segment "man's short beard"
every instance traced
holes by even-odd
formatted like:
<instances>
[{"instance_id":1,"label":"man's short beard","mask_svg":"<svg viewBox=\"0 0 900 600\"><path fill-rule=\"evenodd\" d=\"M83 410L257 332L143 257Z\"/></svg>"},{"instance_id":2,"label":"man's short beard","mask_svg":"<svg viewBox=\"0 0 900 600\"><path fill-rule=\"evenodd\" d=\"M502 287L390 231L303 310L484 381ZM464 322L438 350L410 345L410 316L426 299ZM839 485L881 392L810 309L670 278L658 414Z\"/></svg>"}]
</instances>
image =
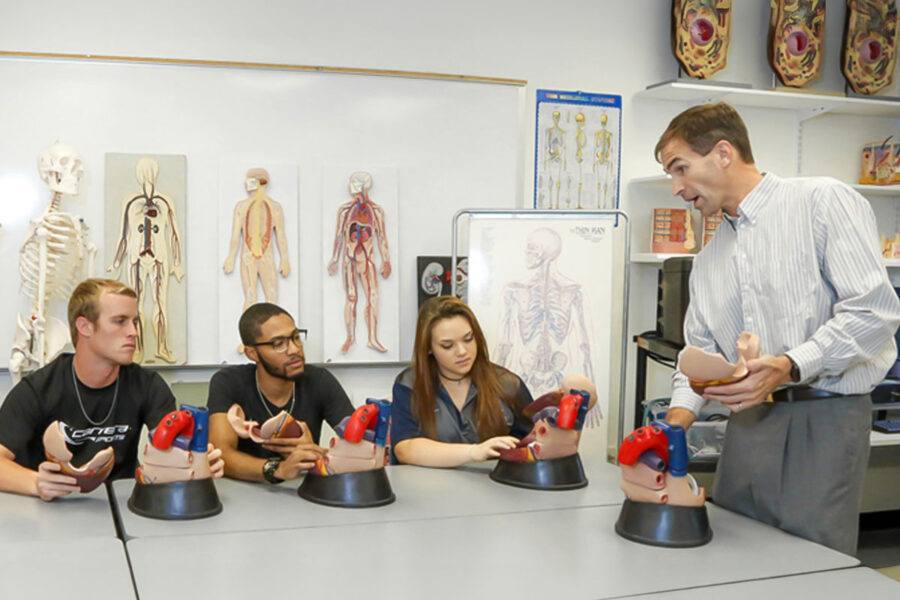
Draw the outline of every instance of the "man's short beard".
<instances>
[{"instance_id":1,"label":"man's short beard","mask_svg":"<svg viewBox=\"0 0 900 600\"><path fill-rule=\"evenodd\" d=\"M286 376L286 370L280 371L263 358L261 355L258 355L258 362L269 375L273 377L287 381L292 381L296 382L300 380L306 370L302 370L294 376Z\"/></svg>"}]
</instances>

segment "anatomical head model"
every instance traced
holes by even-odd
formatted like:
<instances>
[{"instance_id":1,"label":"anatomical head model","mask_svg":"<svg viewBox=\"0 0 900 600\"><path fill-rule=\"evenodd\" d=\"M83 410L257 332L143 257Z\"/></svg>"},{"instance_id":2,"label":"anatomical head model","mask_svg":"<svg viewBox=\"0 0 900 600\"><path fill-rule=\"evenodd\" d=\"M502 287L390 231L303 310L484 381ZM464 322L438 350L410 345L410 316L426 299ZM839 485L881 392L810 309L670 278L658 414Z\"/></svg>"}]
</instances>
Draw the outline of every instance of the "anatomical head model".
<instances>
[{"instance_id":1,"label":"anatomical head model","mask_svg":"<svg viewBox=\"0 0 900 600\"><path fill-rule=\"evenodd\" d=\"M705 78L725 67L730 34L731 0L672 0L672 41L674 54L688 76L700 78Z\"/></svg>"},{"instance_id":2,"label":"anatomical head model","mask_svg":"<svg viewBox=\"0 0 900 600\"><path fill-rule=\"evenodd\" d=\"M597 401L596 389L590 381L580 375L569 375L562 381L569 389L568 393L559 390L545 394L524 408L524 414L532 419L534 425L530 433L518 442L515 448L500 451L500 460L515 462L534 462L576 455L581 432L587 412Z\"/></svg>"},{"instance_id":3,"label":"anatomical head model","mask_svg":"<svg viewBox=\"0 0 900 600\"><path fill-rule=\"evenodd\" d=\"M67 442L71 441L67 433L68 427L64 422L54 421L46 429L43 438L43 442L46 456L49 461L59 464L61 474L75 478L76 484L83 493L90 492L99 486L109 475L115 463L115 457L113 447L108 447L98 452L83 465L76 467L72 462L74 456L67 446Z\"/></svg>"},{"instance_id":4,"label":"anatomical head model","mask_svg":"<svg viewBox=\"0 0 900 600\"><path fill-rule=\"evenodd\" d=\"M19 271L22 291L32 306L30 315L17 314L17 325L9 365L10 373L15 383L26 373L45 365L65 349L69 341L68 327L59 319L50 315L54 298L66 302L79 281L90 275L93 270L93 259L96 249L87 239L88 228L79 216L59 211L62 194L77 194L80 179L84 170L84 163L79 153L71 146L57 142L39 154L37 164L41 178L52 192L51 202L40 217L33 219L29 225L24 242L20 248Z\"/></svg>"},{"instance_id":5,"label":"anatomical head model","mask_svg":"<svg viewBox=\"0 0 900 600\"><path fill-rule=\"evenodd\" d=\"M705 489L699 486L692 476L687 473L688 459L686 433L683 427L663 422L654 422L650 425L637 429L624 440L619 450L618 459L622 473L621 487L630 501L685 506L701 506L706 502Z\"/></svg>"},{"instance_id":6,"label":"anatomical head model","mask_svg":"<svg viewBox=\"0 0 900 600\"><path fill-rule=\"evenodd\" d=\"M182 405L181 410L171 412L162 419L157 427L150 432L150 440L145 447L142 456L142 465L136 469L135 478L141 484L156 484L203 479L212 477L207 455L209 414L207 408Z\"/></svg>"},{"instance_id":7,"label":"anatomical head model","mask_svg":"<svg viewBox=\"0 0 900 600\"><path fill-rule=\"evenodd\" d=\"M367 399L366 404L357 408L350 417L345 417L335 428L336 435L330 441L328 454L323 458L316 461L315 467L308 472L312 475L331 475L371 470L381 468L385 465L385 451L390 423L391 405L387 400Z\"/></svg>"}]
</instances>

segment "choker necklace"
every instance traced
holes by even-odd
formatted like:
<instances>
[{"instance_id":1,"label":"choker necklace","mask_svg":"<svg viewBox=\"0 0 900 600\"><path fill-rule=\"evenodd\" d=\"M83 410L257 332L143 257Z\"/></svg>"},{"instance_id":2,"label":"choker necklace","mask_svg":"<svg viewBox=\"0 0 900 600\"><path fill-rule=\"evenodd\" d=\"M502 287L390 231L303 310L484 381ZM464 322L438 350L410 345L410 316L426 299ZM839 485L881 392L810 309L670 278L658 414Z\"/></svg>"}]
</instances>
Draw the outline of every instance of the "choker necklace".
<instances>
[{"instance_id":1,"label":"choker necklace","mask_svg":"<svg viewBox=\"0 0 900 600\"><path fill-rule=\"evenodd\" d=\"M258 378L257 374L254 374L254 377L259 399L267 413L272 417L275 416L269 408L266 400L262 393L258 382ZM291 396L290 405L287 411L291 415L293 410L295 401L296 383L294 382Z\"/></svg>"},{"instance_id":2,"label":"choker necklace","mask_svg":"<svg viewBox=\"0 0 900 600\"><path fill-rule=\"evenodd\" d=\"M438 372L440 377L449 381L453 382L458 383L467 378L469 374L463 376L459 378L452 378L445 375L439 370Z\"/></svg>"},{"instance_id":3,"label":"choker necklace","mask_svg":"<svg viewBox=\"0 0 900 600\"><path fill-rule=\"evenodd\" d=\"M83 415L88 422L95 426L99 426L106 422L110 417L116 405L120 379L117 375L113 398L110 408L106 416L100 421L95 421L89 417L84 407L82 399L79 391L78 382L75 370L74 358L73 356L72 369L72 374L73 384L80 409Z\"/></svg>"}]
</instances>

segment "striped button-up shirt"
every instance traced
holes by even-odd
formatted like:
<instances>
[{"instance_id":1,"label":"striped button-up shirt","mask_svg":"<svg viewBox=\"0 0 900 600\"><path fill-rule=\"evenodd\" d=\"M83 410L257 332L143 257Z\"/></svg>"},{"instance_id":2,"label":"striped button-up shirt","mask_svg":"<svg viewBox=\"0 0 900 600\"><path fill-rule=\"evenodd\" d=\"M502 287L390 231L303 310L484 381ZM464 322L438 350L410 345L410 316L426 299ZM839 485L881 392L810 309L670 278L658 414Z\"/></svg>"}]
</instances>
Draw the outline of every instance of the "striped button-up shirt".
<instances>
[{"instance_id":1,"label":"striped button-up shirt","mask_svg":"<svg viewBox=\"0 0 900 600\"><path fill-rule=\"evenodd\" d=\"M828 177L782 179L767 173L738 206L736 219L727 216L708 245L695 258L690 279L690 302L683 327L686 344L722 354L731 362L737 361L736 342L743 330L760 335L762 354L787 355L799 366L802 382L816 388L844 394L868 393L881 381L898 356L894 335L900 321L900 304L883 265L874 215L868 201L847 185ZM705 401L691 390L687 378L676 369L673 378L672 406L699 412Z\"/></svg>"}]
</instances>

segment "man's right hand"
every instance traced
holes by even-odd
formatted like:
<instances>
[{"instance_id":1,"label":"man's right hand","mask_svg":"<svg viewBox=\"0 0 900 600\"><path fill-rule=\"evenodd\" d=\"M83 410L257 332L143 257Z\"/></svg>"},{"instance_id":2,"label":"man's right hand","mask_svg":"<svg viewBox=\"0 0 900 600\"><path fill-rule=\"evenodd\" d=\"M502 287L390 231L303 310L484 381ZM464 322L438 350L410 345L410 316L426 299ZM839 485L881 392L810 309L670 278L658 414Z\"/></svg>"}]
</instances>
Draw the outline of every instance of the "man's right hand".
<instances>
[{"instance_id":1,"label":"man's right hand","mask_svg":"<svg viewBox=\"0 0 900 600\"><path fill-rule=\"evenodd\" d=\"M39 466L37 471L36 486L36 493L43 501L50 501L58 497L63 497L75 492L79 492L80 488L76 484L75 478L62 474L60 465L50 461L44 461Z\"/></svg>"},{"instance_id":2,"label":"man's right hand","mask_svg":"<svg viewBox=\"0 0 900 600\"><path fill-rule=\"evenodd\" d=\"M324 458L327 454L327 450L313 443L308 442L304 442L296 445L293 449L280 463L275 473L276 477L286 480L291 480L297 478L302 471L308 470L314 467L317 460Z\"/></svg>"}]
</instances>

